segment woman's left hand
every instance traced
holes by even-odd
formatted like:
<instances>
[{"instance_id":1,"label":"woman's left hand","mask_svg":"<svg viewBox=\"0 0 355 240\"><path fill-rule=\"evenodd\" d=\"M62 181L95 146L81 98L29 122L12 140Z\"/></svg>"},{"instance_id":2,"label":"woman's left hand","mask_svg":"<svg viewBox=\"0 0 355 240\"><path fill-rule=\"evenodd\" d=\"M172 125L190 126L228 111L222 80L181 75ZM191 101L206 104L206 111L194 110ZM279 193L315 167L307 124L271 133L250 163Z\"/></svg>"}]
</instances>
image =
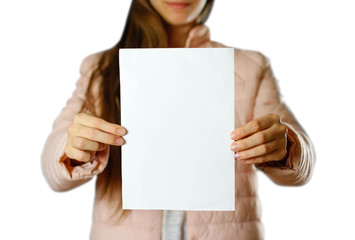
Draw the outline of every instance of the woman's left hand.
<instances>
[{"instance_id":1,"label":"woman's left hand","mask_svg":"<svg viewBox=\"0 0 355 240\"><path fill-rule=\"evenodd\" d=\"M247 124L232 131L230 136L234 141L231 146L231 150L235 152L235 158L243 163L250 164L262 163L265 162L282 160L287 155L287 128L281 121L279 115L270 113L249 122Z\"/></svg>"}]
</instances>

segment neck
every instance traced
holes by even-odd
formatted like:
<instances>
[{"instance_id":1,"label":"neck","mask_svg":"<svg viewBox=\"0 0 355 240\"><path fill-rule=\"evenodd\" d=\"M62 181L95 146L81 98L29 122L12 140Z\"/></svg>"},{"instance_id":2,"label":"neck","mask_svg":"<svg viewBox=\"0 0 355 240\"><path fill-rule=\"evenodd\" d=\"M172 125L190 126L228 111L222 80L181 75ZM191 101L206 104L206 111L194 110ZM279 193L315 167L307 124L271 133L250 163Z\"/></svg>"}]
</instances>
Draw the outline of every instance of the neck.
<instances>
[{"instance_id":1,"label":"neck","mask_svg":"<svg viewBox=\"0 0 355 240\"><path fill-rule=\"evenodd\" d=\"M193 26L194 28L195 23L191 23L189 24L177 26L169 25L166 26L168 37L168 47L173 48L181 48L185 46L185 42L189 32L190 31Z\"/></svg>"}]
</instances>

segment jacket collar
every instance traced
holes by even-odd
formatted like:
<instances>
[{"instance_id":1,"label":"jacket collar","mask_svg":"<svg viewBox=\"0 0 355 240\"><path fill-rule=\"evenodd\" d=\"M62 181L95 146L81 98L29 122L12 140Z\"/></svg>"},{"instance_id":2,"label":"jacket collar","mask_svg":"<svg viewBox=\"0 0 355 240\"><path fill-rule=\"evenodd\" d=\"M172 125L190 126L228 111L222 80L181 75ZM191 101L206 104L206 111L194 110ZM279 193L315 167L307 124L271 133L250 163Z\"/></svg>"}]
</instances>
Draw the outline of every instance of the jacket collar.
<instances>
[{"instance_id":1,"label":"jacket collar","mask_svg":"<svg viewBox=\"0 0 355 240\"><path fill-rule=\"evenodd\" d=\"M193 27L189 32L187 38L185 42L185 47L188 48L192 48L200 46L203 43L207 41L210 41L210 32L208 27L204 25L200 24Z\"/></svg>"}]
</instances>

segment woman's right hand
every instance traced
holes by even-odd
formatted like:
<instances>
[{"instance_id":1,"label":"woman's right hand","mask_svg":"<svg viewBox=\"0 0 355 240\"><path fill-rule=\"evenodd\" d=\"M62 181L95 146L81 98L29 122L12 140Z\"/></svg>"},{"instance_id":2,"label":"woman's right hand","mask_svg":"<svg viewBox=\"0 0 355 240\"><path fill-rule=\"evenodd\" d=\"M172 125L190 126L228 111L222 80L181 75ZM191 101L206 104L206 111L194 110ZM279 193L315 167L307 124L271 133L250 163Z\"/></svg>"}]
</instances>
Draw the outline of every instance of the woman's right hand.
<instances>
[{"instance_id":1,"label":"woman's right hand","mask_svg":"<svg viewBox=\"0 0 355 240\"><path fill-rule=\"evenodd\" d=\"M126 134L125 128L121 126L116 124L110 123L100 118L95 117L85 113L77 113L74 117L72 124L68 127L68 135L67 142L65 147L64 152L68 158L76 160L82 162L88 162L92 160L95 155L97 151L101 151L105 149L110 145L120 146L125 142L122 136Z\"/></svg>"}]
</instances>

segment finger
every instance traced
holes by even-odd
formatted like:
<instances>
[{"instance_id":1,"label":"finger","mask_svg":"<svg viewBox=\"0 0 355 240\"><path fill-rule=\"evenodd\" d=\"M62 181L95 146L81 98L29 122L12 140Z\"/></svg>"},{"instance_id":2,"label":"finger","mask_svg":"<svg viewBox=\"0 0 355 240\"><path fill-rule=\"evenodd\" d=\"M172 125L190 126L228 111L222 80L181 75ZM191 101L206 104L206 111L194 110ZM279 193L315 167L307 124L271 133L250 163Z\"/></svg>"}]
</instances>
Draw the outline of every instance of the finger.
<instances>
[{"instance_id":1,"label":"finger","mask_svg":"<svg viewBox=\"0 0 355 240\"><path fill-rule=\"evenodd\" d=\"M236 152L237 151L243 151L257 146L275 139L279 136L275 132L272 125L272 127L256 133L252 134L252 135L240 140L234 141L231 145L231 150Z\"/></svg>"},{"instance_id":2,"label":"finger","mask_svg":"<svg viewBox=\"0 0 355 240\"><path fill-rule=\"evenodd\" d=\"M72 139L72 143L73 147L81 150L98 151L104 150L107 145L103 143L95 142L97 141L92 141L88 139L81 137L75 137Z\"/></svg>"},{"instance_id":3,"label":"finger","mask_svg":"<svg viewBox=\"0 0 355 240\"><path fill-rule=\"evenodd\" d=\"M242 160L239 162L246 164L255 164L267 162L276 161L282 160L286 155L286 154L285 150L281 149L279 149L265 155L253 158Z\"/></svg>"},{"instance_id":4,"label":"finger","mask_svg":"<svg viewBox=\"0 0 355 240\"><path fill-rule=\"evenodd\" d=\"M230 137L235 140L241 139L245 137L253 134L259 131L261 131L265 129L270 127L274 123L275 119L271 114L268 114L264 116L253 120L247 123L247 124L232 131Z\"/></svg>"},{"instance_id":5,"label":"finger","mask_svg":"<svg viewBox=\"0 0 355 240\"><path fill-rule=\"evenodd\" d=\"M258 157L270 153L279 148L284 148L284 143L283 145L282 140L276 139L278 140L273 140L264 144L259 145L250 149L249 149L235 153L235 157L237 160L241 160Z\"/></svg>"},{"instance_id":6,"label":"finger","mask_svg":"<svg viewBox=\"0 0 355 240\"><path fill-rule=\"evenodd\" d=\"M84 162L88 162L92 160L94 156L94 153L92 152L88 152L77 149L73 147L69 147L69 148L65 150L65 153L68 158L78 160L76 161Z\"/></svg>"},{"instance_id":7,"label":"finger","mask_svg":"<svg viewBox=\"0 0 355 240\"><path fill-rule=\"evenodd\" d=\"M99 130L94 128L83 126L77 130L77 136L81 137L94 141L102 143L111 145L115 145L119 146L123 144L124 142L123 138L120 136L119 136L105 132Z\"/></svg>"},{"instance_id":8,"label":"finger","mask_svg":"<svg viewBox=\"0 0 355 240\"><path fill-rule=\"evenodd\" d=\"M126 134L126 130L122 126L108 122L100 118L95 117L85 113L80 113L76 115L75 116L80 124L85 126L98 129L105 132L117 135L122 136Z\"/></svg>"}]
</instances>

